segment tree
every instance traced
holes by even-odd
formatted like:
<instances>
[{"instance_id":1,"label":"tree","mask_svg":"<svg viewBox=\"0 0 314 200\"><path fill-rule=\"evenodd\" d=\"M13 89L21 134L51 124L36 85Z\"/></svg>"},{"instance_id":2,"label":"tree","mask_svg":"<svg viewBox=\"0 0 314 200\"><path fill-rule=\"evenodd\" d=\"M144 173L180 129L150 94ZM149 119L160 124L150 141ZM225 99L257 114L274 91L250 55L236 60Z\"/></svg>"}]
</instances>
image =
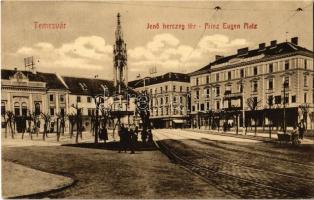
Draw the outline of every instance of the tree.
<instances>
[{"instance_id":1,"label":"tree","mask_svg":"<svg viewBox=\"0 0 314 200\"><path fill-rule=\"evenodd\" d=\"M305 130L307 130L307 118L309 113L310 107L310 105L306 103L303 104L299 106L299 107L301 111L303 119L304 119L305 125Z\"/></svg>"},{"instance_id":2,"label":"tree","mask_svg":"<svg viewBox=\"0 0 314 200\"><path fill-rule=\"evenodd\" d=\"M235 118L236 126L236 134L238 134L239 122L239 117L241 114L241 112L238 107L233 106L230 108L230 112L232 113L234 120Z\"/></svg>"},{"instance_id":3,"label":"tree","mask_svg":"<svg viewBox=\"0 0 314 200\"><path fill-rule=\"evenodd\" d=\"M67 117L69 121L70 127L70 131L69 129L70 134L70 138L74 137L73 136L73 131L76 120L76 115L74 114L68 114Z\"/></svg>"},{"instance_id":4,"label":"tree","mask_svg":"<svg viewBox=\"0 0 314 200\"><path fill-rule=\"evenodd\" d=\"M6 113L7 117L7 121L6 124L9 125L10 130L12 139L14 139L15 131L14 123L15 121L15 116L12 111L7 111Z\"/></svg>"},{"instance_id":5,"label":"tree","mask_svg":"<svg viewBox=\"0 0 314 200\"><path fill-rule=\"evenodd\" d=\"M57 117L56 122L56 127L57 125L56 129L57 127L56 132L57 136L57 140L59 143L60 135L59 122L61 118L61 113L57 113L56 116Z\"/></svg>"},{"instance_id":6,"label":"tree","mask_svg":"<svg viewBox=\"0 0 314 200\"><path fill-rule=\"evenodd\" d=\"M80 138L82 139L82 118L81 109L77 107L76 110L77 108L77 113L75 117L76 117L77 130L76 139L76 143L78 143L78 138L80 134Z\"/></svg>"},{"instance_id":7,"label":"tree","mask_svg":"<svg viewBox=\"0 0 314 200\"><path fill-rule=\"evenodd\" d=\"M139 94L136 100L136 111L139 115L142 121L143 127L143 131L145 131L150 128L150 118L149 101L149 94L148 96L147 92L143 92Z\"/></svg>"},{"instance_id":8,"label":"tree","mask_svg":"<svg viewBox=\"0 0 314 200\"><path fill-rule=\"evenodd\" d=\"M34 120L35 113L31 113L30 110L29 110L27 114L26 118L28 122L28 130L26 130L30 133L29 134L32 141L32 136L33 130L34 130L32 126L32 121L35 125ZM22 136L22 140L24 137L24 135L25 131L23 131Z\"/></svg>"},{"instance_id":9,"label":"tree","mask_svg":"<svg viewBox=\"0 0 314 200\"><path fill-rule=\"evenodd\" d=\"M44 130L43 135L43 139L44 141L47 135L48 129L49 122L50 124L51 116L47 113L45 113L41 112L41 115L44 121Z\"/></svg>"},{"instance_id":10,"label":"tree","mask_svg":"<svg viewBox=\"0 0 314 200\"><path fill-rule=\"evenodd\" d=\"M3 119L3 124L5 127L5 138L7 138L7 125L6 112L1 112L1 115Z\"/></svg>"},{"instance_id":11,"label":"tree","mask_svg":"<svg viewBox=\"0 0 314 200\"><path fill-rule=\"evenodd\" d=\"M110 105L108 108L104 108L104 106L101 110L101 115L102 113L100 121L101 130L104 132L102 133L106 132L107 134L107 125L109 124L109 120L110 120L112 115L111 110L112 112L111 107ZM104 143L106 143L106 138L102 138L104 139Z\"/></svg>"},{"instance_id":12,"label":"tree","mask_svg":"<svg viewBox=\"0 0 314 200\"><path fill-rule=\"evenodd\" d=\"M311 121L310 125L311 123L311 130L313 130L313 126L314 116L314 112L311 112L309 115Z\"/></svg>"},{"instance_id":13,"label":"tree","mask_svg":"<svg viewBox=\"0 0 314 200\"><path fill-rule=\"evenodd\" d=\"M272 127L271 127L273 122L272 122L271 118L272 114L271 111L272 113L273 100L273 96L269 96L267 101L268 109L268 113L267 117L268 115L269 125L269 138L271 138L272 131Z\"/></svg>"},{"instance_id":14,"label":"tree","mask_svg":"<svg viewBox=\"0 0 314 200\"><path fill-rule=\"evenodd\" d=\"M249 97L247 100L247 105L251 111L255 124L254 136L255 135L256 137L257 131L257 120L258 116L256 112L259 106L260 106L261 100L258 100L257 97Z\"/></svg>"},{"instance_id":15,"label":"tree","mask_svg":"<svg viewBox=\"0 0 314 200\"><path fill-rule=\"evenodd\" d=\"M207 110L206 113L208 124L208 129L212 129L212 121L213 111L211 110Z\"/></svg>"}]
</instances>

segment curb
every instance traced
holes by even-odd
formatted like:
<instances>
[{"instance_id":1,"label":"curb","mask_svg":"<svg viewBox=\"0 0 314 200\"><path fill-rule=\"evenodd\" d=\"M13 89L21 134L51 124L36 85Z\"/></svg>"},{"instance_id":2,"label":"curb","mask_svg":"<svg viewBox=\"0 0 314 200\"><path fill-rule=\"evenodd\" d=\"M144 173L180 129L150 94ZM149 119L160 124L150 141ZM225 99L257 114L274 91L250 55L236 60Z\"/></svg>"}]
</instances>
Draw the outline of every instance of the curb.
<instances>
[{"instance_id":1,"label":"curb","mask_svg":"<svg viewBox=\"0 0 314 200\"><path fill-rule=\"evenodd\" d=\"M238 135L231 133L223 133L215 131L214 132L209 130L200 130L200 131L188 129L182 129L182 130L190 132L202 133L205 134L218 135L231 137L244 139L248 139L260 141L265 142L276 143L277 141L277 139L271 138L266 138L259 136L254 136L242 135Z\"/></svg>"},{"instance_id":2,"label":"curb","mask_svg":"<svg viewBox=\"0 0 314 200\"><path fill-rule=\"evenodd\" d=\"M31 199L47 198L48 195L55 192L58 192L73 186L79 181L75 180L74 181L71 177L72 181L72 182L68 184L66 184L66 185L59 188L57 188L46 191L30 194L18 196L11 197L7 197L7 199L18 199L27 198L25 199L30 198L28 199L33 198ZM69 176L68 178L70 178Z\"/></svg>"},{"instance_id":3,"label":"curb","mask_svg":"<svg viewBox=\"0 0 314 200\"><path fill-rule=\"evenodd\" d=\"M70 179L71 179L71 181L60 187L40 192L33 193L29 194L14 196L10 196L6 197L2 196L3 199L31 199L47 198L48 195L55 192L58 192L76 185L78 181L70 175L61 174L44 171L40 169L38 169L21 164L13 161L8 160L6 161L12 162L17 164L22 165L28 168L29 168L43 172L55 175L66 177Z\"/></svg>"}]
</instances>

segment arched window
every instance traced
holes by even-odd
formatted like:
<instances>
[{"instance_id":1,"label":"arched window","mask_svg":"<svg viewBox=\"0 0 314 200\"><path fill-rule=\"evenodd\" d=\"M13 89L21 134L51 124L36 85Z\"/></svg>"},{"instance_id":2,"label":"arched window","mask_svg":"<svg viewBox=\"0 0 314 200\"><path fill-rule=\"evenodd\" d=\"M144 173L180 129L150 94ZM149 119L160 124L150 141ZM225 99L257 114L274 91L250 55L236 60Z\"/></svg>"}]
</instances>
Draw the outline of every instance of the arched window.
<instances>
[{"instance_id":1,"label":"arched window","mask_svg":"<svg viewBox=\"0 0 314 200\"><path fill-rule=\"evenodd\" d=\"M14 105L14 114L17 116L21 115L20 114L20 104L17 102L15 102Z\"/></svg>"},{"instance_id":2,"label":"arched window","mask_svg":"<svg viewBox=\"0 0 314 200\"><path fill-rule=\"evenodd\" d=\"M41 112L40 107L40 103L35 103L35 115L40 115Z\"/></svg>"},{"instance_id":3,"label":"arched window","mask_svg":"<svg viewBox=\"0 0 314 200\"><path fill-rule=\"evenodd\" d=\"M22 104L22 115L25 116L27 115L27 105L24 101Z\"/></svg>"}]
</instances>

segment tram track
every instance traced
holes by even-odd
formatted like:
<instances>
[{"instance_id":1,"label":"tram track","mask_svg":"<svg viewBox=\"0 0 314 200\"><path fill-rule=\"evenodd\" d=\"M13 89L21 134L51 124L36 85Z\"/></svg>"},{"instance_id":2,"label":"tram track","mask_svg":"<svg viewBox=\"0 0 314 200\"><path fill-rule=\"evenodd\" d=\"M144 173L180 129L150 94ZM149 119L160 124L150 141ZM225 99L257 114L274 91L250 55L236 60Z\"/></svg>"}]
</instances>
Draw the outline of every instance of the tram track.
<instances>
[{"instance_id":1,"label":"tram track","mask_svg":"<svg viewBox=\"0 0 314 200\"><path fill-rule=\"evenodd\" d=\"M270 154L270 150L266 150L262 148L259 148L246 145L237 144L236 146L227 142L221 141L218 143L215 141L211 140L207 138L201 138L206 141L198 141L196 142L202 143L220 148L227 151L243 153L247 154L256 155L264 157L268 159L275 159L288 163L295 165L299 165L305 167L312 167L314 172L314 165L312 164L307 164L290 160L278 156L278 154L282 154L282 152L274 151L271 152L274 153L270 156L265 154L266 153ZM185 131L185 133L189 134L189 135L193 136L193 132ZM195 139L186 137L186 139L188 139L196 141ZM247 150L252 150L250 151L245 151ZM287 154L284 155L287 156Z\"/></svg>"},{"instance_id":2,"label":"tram track","mask_svg":"<svg viewBox=\"0 0 314 200\"><path fill-rule=\"evenodd\" d=\"M202 151L202 156L207 158L214 159L218 161L230 164L237 166L241 166L241 168L251 169L257 171L259 171L265 173L269 173L287 177L290 178L296 178L301 180L313 182L314 185L314 179L312 179L300 176L292 176L288 174L281 173L272 171L273 172L267 171L264 169L259 169L255 168L252 166L248 166L247 167L248 163L242 163L238 161L234 160L226 160L219 158L216 157L218 156L213 156L208 153L206 152L208 151L204 151L203 153ZM194 142L203 144L207 145L206 147L215 149L214 148L216 147L211 147L212 143L209 143L205 142L195 139L181 135L177 135L177 133L173 133L180 137L181 137L186 140L190 140ZM307 167L308 169L306 170L314 172L314 166L310 165L306 165L302 164L303 167ZM273 160L275 162L277 158L273 158L271 157L267 159L269 159ZM290 166L292 164L300 164L295 162L290 162ZM241 155L242 157L244 156L242 152L243 152L245 151L241 151ZM254 153L249 153L255 156ZM187 148L188 148L188 146L184 147ZM286 161L284 160L284 162L288 162ZM246 153L248 153L249 152L244 152Z\"/></svg>"},{"instance_id":3,"label":"tram track","mask_svg":"<svg viewBox=\"0 0 314 200\"><path fill-rule=\"evenodd\" d=\"M201 153L190 148L179 141L174 141L170 144L164 140L160 140L158 143L166 154L174 160L178 162L192 171L204 177L212 183L217 185L221 189L226 190L243 198L291 198L300 197L304 198L313 197L313 191L308 191L307 189L309 181L313 186L314 180L275 172L271 172L246 166L246 165L235 163L211 156L205 153ZM180 148L185 150L189 149L192 154L197 155L195 160L192 156L180 154ZM246 192L254 191L254 195L250 196L244 195L243 190L238 188L243 185L247 188ZM166 131L159 131L158 133L171 139ZM191 140L190 137L178 136L184 140ZM294 181L290 182L292 178ZM177 145L181 143L181 146Z\"/></svg>"}]
</instances>

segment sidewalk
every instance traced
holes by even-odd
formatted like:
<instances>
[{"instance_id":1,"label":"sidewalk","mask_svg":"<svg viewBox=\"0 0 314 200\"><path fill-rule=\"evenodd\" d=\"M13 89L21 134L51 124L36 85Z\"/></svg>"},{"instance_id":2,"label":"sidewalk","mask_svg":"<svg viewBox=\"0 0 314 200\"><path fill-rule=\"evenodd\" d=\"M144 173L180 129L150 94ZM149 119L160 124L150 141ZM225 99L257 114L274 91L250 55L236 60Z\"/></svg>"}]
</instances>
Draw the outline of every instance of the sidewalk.
<instances>
[{"instance_id":1,"label":"sidewalk","mask_svg":"<svg viewBox=\"0 0 314 200\"><path fill-rule=\"evenodd\" d=\"M229 131L223 132L223 130L217 131L219 130L198 129L194 128L196 129L182 129L185 130L195 132L205 133L210 134L215 134L233 137L245 138L246 139L251 139L268 142L275 142L278 140L277 133L272 131L271 138L269 137L269 133L265 133L257 132L255 137L254 132L248 132L247 131L246 136L240 128L238 133L237 135L235 131ZM301 140L301 144L314 144L314 139L312 138L303 138L305 139Z\"/></svg>"},{"instance_id":2,"label":"sidewalk","mask_svg":"<svg viewBox=\"0 0 314 200\"><path fill-rule=\"evenodd\" d=\"M20 146L18 147L29 146L58 146L66 144L75 144L76 134L75 136L76 132L71 139L69 133L65 133L65 134L60 136L60 139L58 143L56 133L49 133L45 140L45 142L42 138L42 133L40 133L38 137L34 134L32 137L32 141L28 133L25 133L24 138L25 139L21 139L22 135L21 133L16 133L14 137L14 139L13 140L9 134L7 138L4 138L4 135L2 135L2 146L11 147L15 147ZM87 132L83 132L83 137L78 139L78 143L85 143L94 142L94 137L91 133ZM108 138L107 142L114 141L114 139L112 136L112 132L111 130L108 134ZM119 140L119 138L116 133L115 140ZM99 141L99 143L103 143L103 141Z\"/></svg>"},{"instance_id":3,"label":"sidewalk","mask_svg":"<svg viewBox=\"0 0 314 200\"><path fill-rule=\"evenodd\" d=\"M25 166L6 161L2 161L2 198L10 198L23 197L23 196L35 194L47 192L53 190L60 189L71 185L73 182L72 178L52 174L26 167Z\"/></svg>"}]
</instances>

